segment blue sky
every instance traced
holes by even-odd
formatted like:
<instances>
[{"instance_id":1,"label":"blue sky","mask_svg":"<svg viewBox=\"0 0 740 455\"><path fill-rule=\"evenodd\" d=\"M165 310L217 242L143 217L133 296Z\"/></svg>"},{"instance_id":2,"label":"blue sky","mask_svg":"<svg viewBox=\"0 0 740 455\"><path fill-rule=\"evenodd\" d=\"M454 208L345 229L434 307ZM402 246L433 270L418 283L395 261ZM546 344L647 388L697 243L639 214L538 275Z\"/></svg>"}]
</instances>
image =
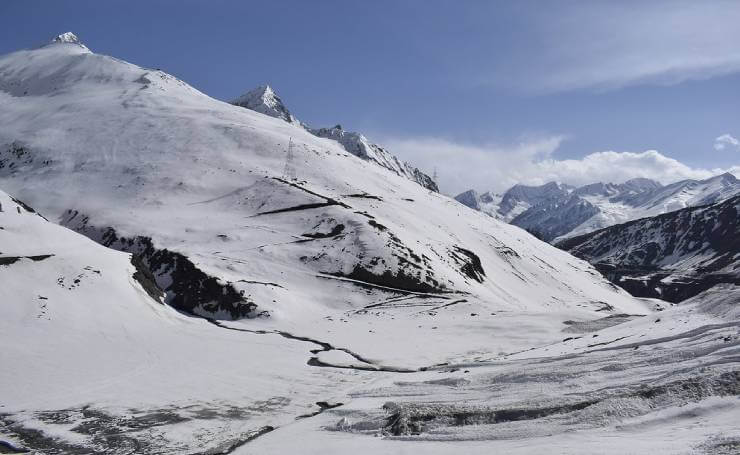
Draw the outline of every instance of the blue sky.
<instances>
[{"instance_id":1,"label":"blue sky","mask_svg":"<svg viewBox=\"0 0 740 455\"><path fill-rule=\"evenodd\" d=\"M65 31L74 31L93 51L114 56L144 66L164 69L216 98L228 100L264 82L273 86L296 116L314 126L337 124L361 132L428 171L438 166L443 189L452 193L469 187L499 190L515 182L538 183L553 179L579 184L598 179L621 180L635 176L653 177L665 182L686 177L703 177L740 164L740 148L733 139L740 137L740 2L534 1L250 1L67 1L3 0L0 4L0 53L36 46Z\"/></svg>"}]
</instances>

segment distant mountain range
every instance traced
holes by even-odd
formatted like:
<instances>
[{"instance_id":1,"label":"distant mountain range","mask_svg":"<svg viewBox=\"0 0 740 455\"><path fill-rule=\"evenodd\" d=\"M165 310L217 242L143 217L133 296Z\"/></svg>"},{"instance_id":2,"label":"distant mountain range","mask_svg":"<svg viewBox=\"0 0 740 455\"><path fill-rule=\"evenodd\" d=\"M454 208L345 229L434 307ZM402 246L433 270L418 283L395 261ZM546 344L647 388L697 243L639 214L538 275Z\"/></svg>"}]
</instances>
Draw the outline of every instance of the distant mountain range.
<instances>
[{"instance_id":1,"label":"distant mountain range","mask_svg":"<svg viewBox=\"0 0 740 455\"><path fill-rule=\"evenodd\" d=\"M740 194L719 203L703 206L693 207L609 227L587 234L567 239L555 245L581 258L587 260L612 281L636 296L653 297L673 302L683 301L720 283L740 283Z\"/></svg>"},{"instance_id":2,"label":"distant mountain range","mask_svg":"<svg viewBox=\"0 0 740 455\"><path fill-rule=\"evenodd\" d=\"M516 185L502 194L487 192L479 194L473 189L460 194L455 199L467 206L525 229L543 240L554 243L565 239L636 219L654 216L685 208L710 204L724 200L740 193L740 181L732 174L726 173L703 180L685 180L664 186L650 179L638 178L619 184L601 182L578 187L552 182L539 186Z\"/></svg>"}]
</instances>

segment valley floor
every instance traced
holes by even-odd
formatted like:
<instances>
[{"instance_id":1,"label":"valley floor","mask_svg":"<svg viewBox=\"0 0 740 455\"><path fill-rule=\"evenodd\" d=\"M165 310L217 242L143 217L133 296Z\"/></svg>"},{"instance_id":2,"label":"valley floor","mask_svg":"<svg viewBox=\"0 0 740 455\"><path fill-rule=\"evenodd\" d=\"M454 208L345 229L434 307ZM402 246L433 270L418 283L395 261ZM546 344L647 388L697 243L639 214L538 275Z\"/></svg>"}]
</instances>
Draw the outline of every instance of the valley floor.
<instances>
[{"instance_id":1,"label":"valley floor","mask_svg":"<svg viewBox=\"0 0 740 455\"><path fill-rule=\"evenodd\" d=\"M359 343L339 345L349 339L343 331L320 326L327 339L282 331L250 321L214 323L185 316L166 308L151 307L167 325L143 324L128 334L127 351L107 352L105 346L84 346L85 340L60 340L59 347L76 351L79 358L61 358L54 345L34 354L35 368L23 367L30 354L18 347L34 333L18 334L18 343L3 355L4 364L13 367L3 371L3 401L0 410L0 452L24 447L36 453L257 453L485 453L640 454L738 453L740 449L740 353L739 288L716 288L687 303L646 315L615 315L592 321L562 319L568 315L534 315L504 316L499 323L490 322L488 339L502 345L463 351L477 342L474 330L469 344L462 325L443 318L438 329L410 324L410 318L396 314L407 326L408 347L398 344L401 337L376 339L377 350L360 333L382 328L370 321L336 322L338 327L351 327ZM540 347L525 346L516 335L523 328L538 335L529 338ZM441 356L450 360L433 364L434 350L444 343L451 344ZM84 369L90 355L96 356L97 370ZM470 308L459 307L457 315L470 314Z\"/></svg>"}]
</instances>

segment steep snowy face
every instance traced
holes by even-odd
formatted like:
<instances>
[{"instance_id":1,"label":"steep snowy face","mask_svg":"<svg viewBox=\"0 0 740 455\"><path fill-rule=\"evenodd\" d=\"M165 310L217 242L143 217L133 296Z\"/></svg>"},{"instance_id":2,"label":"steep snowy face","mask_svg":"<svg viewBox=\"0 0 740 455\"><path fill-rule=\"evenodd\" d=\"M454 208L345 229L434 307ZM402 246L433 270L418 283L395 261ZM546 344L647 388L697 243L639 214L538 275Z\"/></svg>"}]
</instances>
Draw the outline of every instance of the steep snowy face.
<instances>
[{"instance_id":1,"label":"steep snowy face","mask_svg":"<svg viewBox=\"0 0 740 455\"><path fill-rule=\"evenodd\" d=\"M740 192L740 181L731 174L726 173L703 180L685 180L652 190L632 195L626 195L614 201L619 202L623 201L637 210L654 215L684 208L714 203L728 198Z\"/></svg>"},{"instance_id":2,"label":"steep snowy face","mask_svg":"<svg viewBox=\"0 0 740 455\"><path fill-rule=\"evenodd\" d=\"M295 118L286 107L271 87L266 85L257 88L232 101L231 104L249 109L287 122L302 127L315 136L336 141L348 152L364 160L372 162L410 180L415 182L432 191L438 192L439 190L433 179L408 163L402 161L378 145L371 142L361 133L345 131L340 124L330 128L312 128Z\"/></svg>"},{"instance_id":3,"label":"steep snowy face","mask_svg":"<svg viewBox=\"0 0 740 455\"><path fill-rule=\"evenodd\" d=\"M731 283L740 284L740 270L737 266L740 255L740 195L712 205L689 208L613 226L588 234L564 240L556 245L577 256L589 261L613 281L637 296L655 297L675 302L691 297L719 283Z\"/></svg>"},{"instance_id":4,"label":"steep snowy face","mask_svg":"<svg viewBox=\"0 0 740 455\"><path fill-rule=\"evenodd\" d=\"M576 188L561 186L554 182L538 187L517 185L508 190L499 201L472 207L526 229L547 241L558 241L597 230L608 226L685 208L718 202L740 193L740 182L731 174L727 173L701 181L686 180L665 186L653 180L642 178L631 179L621 184L599 182Z\"/></svg>"},{"instance_id":5,"label":"steep snowy face","mask_svg":"<svg viewBox=\"0 0 740 455\"><path fill-rule=\"evenodd\" d=\"M534 186L516 185L502 194L496 194L488 192L478 196L476 192L471 193L472 190L458 195L455 199L467 206L485 213L493 217L516 225L528 230L547 241L549 237L544 233L558 229L550 226L544 228L532 220L536 218L541 218L542 214L535 215L534 213L527 214L529 210L540 206L540 211L549 210L567 203L570 198L571 187L554 182L540 186ZM513 220L522 219L522 225Z\"/></svg>"},{"instance_id":6,"label":"steep snowy face","mask_svg":"<svg viewBox=\"0 0 740 455\"><path fill-rule=\"evenodd\" d=\"M548 242L557 237L569 232L598 213L599 209L592 204L576 195L562 195L562 196L540 202L514 218L510 223L528 231L537 237Z\"/></svg>"},{"instance_id":7,"label":"steep snowy face","mask_svg":"<svg viewBox=\"0 0 740 455\"><path fill-rule=\"evenodd\" d=\"M41 400L52 398L43 391L64 389L72 393L73 384L86 374L91 382L101 381L106 377L103 370L89 368L90 363L111 364L99 357L109 356L108 348L116 348L160 315L176 312L162 304L162 293L155 285L150 273L130 255L105 248L79 234L48 221L24 203L0 191L0 312L0 340L3 346L3 361L13 368L3 368L0 381L8 399L21 400L31 398L23 393L26 387L35 389ZM56 384L54 368L64 371L59 379L64 385ZM131 367L122 359L121 371ZM36 367L39 374L28 374ZM82 365L86 366L75 372Z\"/></svg>"},{"instance_id":8,"label":"steep snowy face","mask_svg":"<svg viewBox=\"0 0 740 455\"><path fill-rule=\"evenodd\" d=\"M550 201L567 197L571 188L565 185L554 182L549 183L541 186L534 186L516 185L506 192L505 192L499 205L498 212L508 220L511 220L531 207L546 201Z\"/></svg>"},{"instance_id":9,"label":"steep snowy face","mask_svg":"<svg viewBox=\"0 0 740 455\"><path fill-rule=\"evenodd\" d=\"M662 186L659 182L650 179L644 178L635 178L627 181L620 185L623 188L628 191L639 193L656 190Z\"/></svg>"},{"instance_id":10,"label":"steep snowy face","mask_svg":"<svg viewBox=\"0 0 740 455\"><path fill-rule=\"evenodd\" d=\"M280 98L269 85L262 85L242 95L231 102L231 104L249 109L275 118L278 118L292 124L301 125L301 122L289 111Z\"/></svg>"},{"instance_id":11,"label":"steep snowy face","mask_svg":"<svg viewBox=\"0 0 740 455\"><path fill-rule=\"evenodd\" d=\"M466 206L474 209L480 211L481 209L481 198L479 194L474 190L468 190L468 191L461 193L455 197L455 201L456 200Z\"/></svg>"}]
</instances>

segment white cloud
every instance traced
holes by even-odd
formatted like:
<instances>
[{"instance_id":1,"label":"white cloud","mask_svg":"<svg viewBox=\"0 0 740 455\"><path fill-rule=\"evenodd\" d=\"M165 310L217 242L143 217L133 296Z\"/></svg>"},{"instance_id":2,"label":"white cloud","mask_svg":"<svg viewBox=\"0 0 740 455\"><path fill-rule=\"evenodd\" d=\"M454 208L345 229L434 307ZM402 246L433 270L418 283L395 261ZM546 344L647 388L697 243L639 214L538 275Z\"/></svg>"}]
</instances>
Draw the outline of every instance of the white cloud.
<instances>
[{"instance_id":1,"label":"white cloud","mask_svg":"<svg viewBox=\"0 0 740 455\"><path fill-rule=\"evenodd\" d=\"M395 154L429 173L437 167L441 189L446 194L455 195L470 188L482 191L491 190L501 192L518 183L538 185L554 180L577 186L601 181L619 183L638 177L651 178L665 184L688 178L702 179L727 171L740 175L740 166L729 169L711 169L693 168L653 150L638 152L625 152L605 151L592 153L580 159L556 159L551 156L565 138L563 135L525 140L511 145L495 144L477 145L460 143L444 139L431 137L409 138L387 138L380 142Z\"/></svg>"},{"instance_id":2,"label":"white cloud","mask_svg":"<svg viewBox=\"0 0 740 455\"><path fill-rule=\"evenodd\" d=\"M740 40L740 2L730 0L707 2L669 0L645 2L586 2L545 4L530 19L534 37L539 46L528 50L527 59L500 69L494 77L495 81L535 92L553 92L583 88L611 89L638 84L674 84L689 80L703 79L740 72L740 48L736 45Z\"/></svg>"},{"instance_id":3,"label":"white cloud","mask_svg":"<svg viewBox=\"0 0 740 455\"><path fill-rule=\"evenodd\" d=\"M728 148L740 149L740 141L736 138L729 134L723 134L715 139L714 144L714 149L718 151L722 151Z\"/></svg>"}]
</instances>

